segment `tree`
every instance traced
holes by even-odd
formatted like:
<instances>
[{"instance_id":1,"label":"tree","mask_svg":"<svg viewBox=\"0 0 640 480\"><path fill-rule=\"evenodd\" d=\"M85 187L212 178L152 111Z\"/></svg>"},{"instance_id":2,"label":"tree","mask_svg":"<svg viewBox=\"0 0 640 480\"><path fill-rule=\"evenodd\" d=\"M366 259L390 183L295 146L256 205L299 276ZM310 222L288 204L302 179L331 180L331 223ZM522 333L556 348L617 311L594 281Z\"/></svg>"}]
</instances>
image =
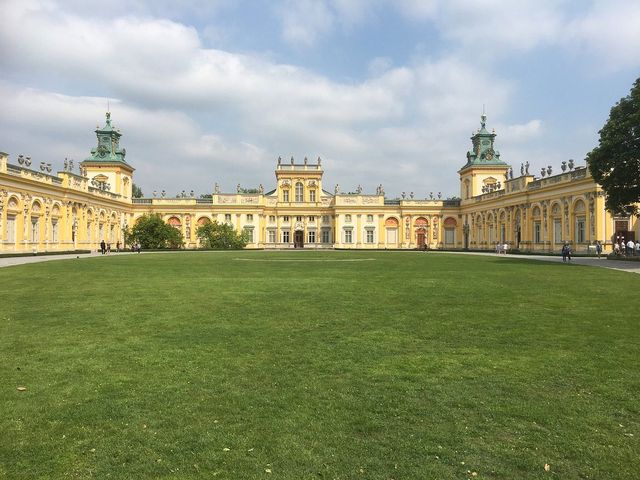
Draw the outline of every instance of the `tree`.
<instances>
[{"instance_id":1,"label":"tree","mask_svg":"<svg viewBox=\"0 0 640 480\"><path fill-rule=\"evenodd\" d=\"M609 118L600 131L599 145L587 154L587 160L593 178L600 184L607 195L606 202L606 208L613 213L638 213L637 204L640 200L640 77L634 83L629 95L623 98L611 109Z\"/></svg>"},{"instance_id":2,"label":"tree","mask_svg":"<svg viewBox=\"0 0 640 480\"><path fill-rule=\"evenodd\" d=\"M139 243L143 249L181 248L183 244L183 236L180 231L164 222L159 214L146 214L139 218L131 230L125 231L125 243L131 244L135 243Z\"/></svg>"},{"instance_id":3,"label":"tree","mask_svg":"<svg viewBox=\"0 0 640 480\"><path fill-rule=\"evenodd\" d=\"M196 231L196 234L200 240L201 244L204 248L221 249L241 249L245 247L247 243L247 238L245 233L238 234L231 225L224 223L220 224L215 221L199 226Z\"/></svg>"},{"instance_id":4,"label":"tree","mask_svg":"<svg viewBox=\"0 0 640 480\"><path fill-rule=\"evenodd\" d=\"M141 188L134 183L132 186L132 198L141 198L144 196Z\"/></svg>"}]
</instances>

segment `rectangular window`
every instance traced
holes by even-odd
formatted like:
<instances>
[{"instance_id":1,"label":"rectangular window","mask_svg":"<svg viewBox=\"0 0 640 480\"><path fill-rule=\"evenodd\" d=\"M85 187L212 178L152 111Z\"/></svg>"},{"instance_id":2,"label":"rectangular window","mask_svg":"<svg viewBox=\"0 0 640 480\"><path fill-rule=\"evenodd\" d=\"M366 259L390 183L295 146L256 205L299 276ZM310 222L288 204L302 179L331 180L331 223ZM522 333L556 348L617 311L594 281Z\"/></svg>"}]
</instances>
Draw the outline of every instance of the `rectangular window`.
<instances>
[{"instance_id":1,"label":"rectangular window","mask_svg":"<svg viewBox=\"0 0 640 480\"><path fill-rule=\"evenodd\" d=\"M308 234L308 243L315 243L315 231L309 231Z\"/></svg>"},{"instance_id":2,"label":"rectangular window","mask_svg":"<svg viewBox=\"0 0 640 480\"><path fill-rule=\"evenodd\" d=\"M289 223L289 220L290 222L289 216L283 216L283 223Z\"/></svg>"},{"instance_id":3,"label":"rectangular window","mask_svg":"<svg viewBox=\"0 0 640 480\"><path fill-rule=\"evenodd\" d=\"M345 243L352 243L352 230L346 230L344 231Z\"/></svg>"},{"instance_id":4,"label":"rectangular window","mask_svg":"<svg viewBox=\"0 0 640 480\"><path fill-rule=\"evenodd\" d=\"M534 243L540 243L542 242L541 229L541 224L538 220L537 222L534 222Z\"/></svg>"},{"instance_id":5,"label":"rectangular window","mask_svg":"<svg viewBox=\"0 0 640 480\"><path fill-rule=\"evenodd\" d=\"M225 214L225 222L226 222L230 223L231 221L231 214Z\"/></svg>"},{"instance_id":6,"label":"rectangular window","mask_svg":"<svg viewBox=\"0 0 640 480\"><path fill-rule=\"evenodd\" d=\"M304 189L302 183L298 182L295 187L295 201L298 202L303 202L304 200Z\"/></svg>"},{"instance_id":7,"label":"rectangular window","mask_svg":"<svg viewBox=\"0 0 640 480\"><path fill-rule=\"evenodd\" d=\"M345 222L347 223L351 223L352 219L352 216L350 214L346 214L345 217Z\"/></svg>"},{"instance_id":8,"label":"rectangular window","mask_svg":"<svg viewBox=\"0 0 640 480\"><path fill-rule=\"evenodd\" d=\"M314 190L310 190L309 192L310 202L315 202L316 200L316 191Z\"/></svg>"},{"instance_id":9,"label":"rectangular window","mask_svg":"<svg viewBox=\"0 0 640 480\"><path fill-rule=\"evenodd\" d=\"M303 217L301 216L297 216L296 219L297 222L301 222L303 221Z\"/></svg>"},{"instance_id":10,"label":"rectangular window","mask_svg":"<svg viewBox=\"0 0 640 480\"><path fill-rule=\"evenodd\" d=\"M289 202L289 191L287 190L283 190L283 202Z\"/></svg>"},{"instance_id":11,"label":"rectangular window","mask_svg":"<svg viewBox=\"0 0 640 480\"><path fill-rule=\"evenodd\" d=\"M253 243L254 241L254 229L252 228L245 228L244 231L248 243Z\"/></svg>"},{"instance_id":12,"label":"rectangular window","mask_svg":"<svg viewBox=\"0 0 640 480\"><path fill-rule=\"evenodd\" d=\"M366 243L372 244L373 242L374 244L374 230L370 229L367 229L366 232Z\"/></svg>"},{"instance_id":13,"label":"rectangular window","mask_svg":"<svg viewBox=\"0 0 640 480\"><path fill-rule=\"evenodd\" d=\"M315 216L309 216L309 222L315 222Z\"/></svg>"},{"instance_id":14,"label":"rectangular window","mask_svg":"<svg viewBox=\"0 0 640 480\"><path fill-rule=\"evenodd\" d=\"M31 217L31 242L36 244L39 240L39 225L38 218L36 217Z\"/></svg>"},{"instance_id":15,"label":"rectangular window","mask_svg":"<svg viewBox=\"0 0 640 480\"><path fill-rule=\"evenodd\" d=\"M557 243L562 243L562 223L560 219L555 219L554 222L554 242Z\"/></svg>"},{"instance_id":16,"label":"rectangular window","mask_svg":"<svg viewBox=\"0 0 640 480\"><path fill-rule=\"evenodd\" d=\"M52 219L51 228L51 238L53 243L58 243L58 220L56 219Z\"/></svg>"},{"instance_id":17,"label":"rectangular window","mask_svg":"<svg viewBox=\"0 0 640 480\"><path fill-rule=\"evenodd\" d=\"M276 241L276 231L274 230L269 230L268 233L268 242L271 243L275 243Z\"/></svg>"},{"instance_id":18,"label":"rectangular window","mask_svg":"<svg viewBox=\"0 0 640 480\"><path fill-rule=\"evenodd\" d=\"M503 223L500 227L500 241L503 245L506 241L506 227Z\"/></svg>"},{"instance_id":19,"label":"rectangular window","mask_svg":"<svg viewBox=\"0 0 640 480\"><path fill-rule=\"evenodd\" d=\"M397 243L397 236L398 238L397 232L398 232L397 228L389 228L391 229L387 229L387 236L386 240L387 244L389 244L393 245Z\"/></svg>"},{"instance_id":20,"label":"rectangular window","mask_svg":"<svg viewBox=\"0 0 640 480\"><path fill-rule=\"evenodd\" d=\"M325 229L326 230L322 230L321 234L322 238L322 243L330 243L330 231Z\"/></svg>"},{"instance_id":21,"label":"rectangular window","mask_svg":"<svg viewBox=\"0 0 640 480\"><path fill-rule=\"evenodd\" d=\"M584 243L586 240L586 217L576 217L576 226L575 239L577 243Z\"/></svg>"},{"instance_id":22,"label":"rectangular window","mask_svg":"<svg viewBox=\"0 0 640 480\"><path fill-rule=\"evenodd\" d=\"M453 228L445 228L445 244L451 245L455 244L455 229Z\"/></svg>"},{"instance_id":23,"label":"rectangular window","mask_svg":"<svg viewBox=\"0 0 640 480\"><path fill-rule=\"evenodd\" d=\"M373 215L369 214L368 216L367 214L367 221L368 223L372 223L373 221Z\"/></svg>"},{"instance_id":24,"label":"rectangular window","mask_svg":"<svg viewBox=\"0 0 640 480\"><path fill-rule=\"evenodd\" d=\"M322 218L322 223L329 223L329 216L327 215L323 215Z\"/></svg>"},{"instance_id":25,"label":"rectangular window","mask_svg":"<svg viewBox=\"0 0 640 480\"><path fill-rule=\"evenodd\" d=\"M7 215L6 228L6 238L7 242L11 243L15 243L16 219L15 215L9 215L8 217Z\"/></svg>"},{"instance_id":26,"label":"rectangular window","mask_svg":"<svg viewBox=\"0 0 640 480\"><path fill-rule=\"evenodd\" d=\"M110 230L110 234L109 239L110 237L110 242L115 242L115 225L111 225Z\"/></svg>"},{"instance_id":27,"label":"rectangular window","mask_svg":"<svg viewBox=\"0 0 640 480\"><path fill-rule=\"evenodd\" d=\"M283 243L289 243L290 239L289 233L291 233L288 231L283 231L282 234L282 239Z\"/></svg>"},{"instance_id":28,"label":"rectangular window","mask_svg":"<svg viewBox=\"0 0 640 480\"><path fill-rule=\"evenodd\" d=\"M276 222L276 218L275 215L270 215L269 218L269 223L274 223Z\"/></svg>"},{"instance_id":29,"label":"rectangular window","mask_svg":"<svg viewBox=\"0 0 640 480\"><path fill-rule=\"evenodd\" d=\"M247 220L247 222L253 222L253 214L247 214L246 218Z\"/></svg>"},{"instance_id":30,"label":"rectangular window","mask_svg":"<svg viewBox=\"0 0 640 480\"><path fill-rule=\"evenodd\" d=\"M99 226L99 238L102 240L104 240L104 224L100 223Z\"/></svg>"}]
</instances>

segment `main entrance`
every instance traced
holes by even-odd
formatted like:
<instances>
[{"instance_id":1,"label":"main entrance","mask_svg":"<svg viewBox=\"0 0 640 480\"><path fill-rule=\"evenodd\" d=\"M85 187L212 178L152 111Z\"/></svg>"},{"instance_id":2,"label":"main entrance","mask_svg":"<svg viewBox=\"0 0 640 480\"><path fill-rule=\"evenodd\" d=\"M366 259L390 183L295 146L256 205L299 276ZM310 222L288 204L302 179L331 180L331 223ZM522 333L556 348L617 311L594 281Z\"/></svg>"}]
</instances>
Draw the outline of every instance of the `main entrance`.
<instances>
[{"instance_id":1,"label":"main entrance","mask_svg":"<svg viewBox=\"0 0 640 480\"><path fill-rule=\"evenodd\" d=\"M418 230L417 235L417 245L419 250L423 250L426 249L425 232L424 230Z\"/></svg>"},{"instance_id":2,"label":"main entrance","mask_svg":"<svg viewBox=\"0 0 640 480\"><path fill-rule=\"evenodd\" d=\"M303 248L304 246L304 232L302 231L295 231L294 236L294 248Z\"/></svg>"}]
</instances>

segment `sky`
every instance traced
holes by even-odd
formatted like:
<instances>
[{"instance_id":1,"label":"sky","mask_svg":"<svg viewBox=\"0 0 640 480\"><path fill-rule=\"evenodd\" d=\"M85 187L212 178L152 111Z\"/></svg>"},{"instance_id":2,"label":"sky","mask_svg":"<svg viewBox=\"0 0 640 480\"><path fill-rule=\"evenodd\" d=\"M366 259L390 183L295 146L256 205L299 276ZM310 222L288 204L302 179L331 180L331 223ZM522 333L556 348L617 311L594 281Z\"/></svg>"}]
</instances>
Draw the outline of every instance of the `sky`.
<instances>
[{"instance_id":1,"label":"sky","mask_svg":"<svg viewBox=\"0 0 640 480\"><path fill-rule=\"evenodd\" d=\"M223 192L234 192L237 186L274 188L277 158L314 161L322 157L325 190L355 191L359 184L369 194L383 183L388 199L413 191L417 199L442 192L443 198L459 195L458 170L463 166L484 107L502 159L519 171L520 164L528 161L534 174L550 164L558 172L561 161L573 158L579 166L593 147L613 105L628 93L640 70L640 4L639 0L110 0L104 3L85 0L0 0L0 150L9 153L10 164L22 153L61 170L65 157L81 162L97 144L94 129L104 124L107 107L127 152L126 161L135 168L134 180L148 197L154 191L211 193L216 182Z\"/></svg>"}]
</instances>

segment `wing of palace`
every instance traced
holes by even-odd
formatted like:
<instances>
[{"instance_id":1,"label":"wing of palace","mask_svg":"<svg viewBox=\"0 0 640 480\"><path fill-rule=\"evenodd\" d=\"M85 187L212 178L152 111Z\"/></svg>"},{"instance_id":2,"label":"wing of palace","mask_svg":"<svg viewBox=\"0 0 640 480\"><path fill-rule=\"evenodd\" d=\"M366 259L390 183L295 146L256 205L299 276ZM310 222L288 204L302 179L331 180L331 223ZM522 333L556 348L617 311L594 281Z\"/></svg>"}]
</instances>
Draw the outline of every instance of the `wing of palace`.
<instances>
[{"instance_id":1,"label":"wing of palace","mask_svg":"<svg viewBox=\"0 0 640 480\"><path fill-rule=\"evenodd\" d=\"M89 156L77 165L65 159L62 171L53 174L51 164L19 155L16 159L0 151L0 253L87 250L95 250L102 240L114 244L123 242L123 231L145 213L155 212L184 234L186 248L197 248L196 227L206 222L226 222L247 233L249 240L248 248L433 249L452 249L493 250L498 244L527 251L559 251L565 242L570 242L575 252L588 251L599 240L608 251L616 237L639 238L639 221L633 217L612 217L604 208L604 192L593 180L587 167L565 162L556 168L547 165L533 173L527 160L514 169L500 158L494 144L496 133L486 130L486 116L482 115L480 128L471 136L472 146L460 171L460 197L451 201L438 198L420 199L404 195L399 199L387 199L382 184L373 192L342 193L338 185L327 190L323 185L322 160L297 162L278 159L275 171L275 185L268 192L262 187L222 194L216 185L208 198L195 198L192 192L168 198L163 191L148 198L132 198L134 168L126 160L126 150L120 147L120 132L113 127L108 112L105 126L96 130L98 143Z\"/></svg>"}]
</instances>

